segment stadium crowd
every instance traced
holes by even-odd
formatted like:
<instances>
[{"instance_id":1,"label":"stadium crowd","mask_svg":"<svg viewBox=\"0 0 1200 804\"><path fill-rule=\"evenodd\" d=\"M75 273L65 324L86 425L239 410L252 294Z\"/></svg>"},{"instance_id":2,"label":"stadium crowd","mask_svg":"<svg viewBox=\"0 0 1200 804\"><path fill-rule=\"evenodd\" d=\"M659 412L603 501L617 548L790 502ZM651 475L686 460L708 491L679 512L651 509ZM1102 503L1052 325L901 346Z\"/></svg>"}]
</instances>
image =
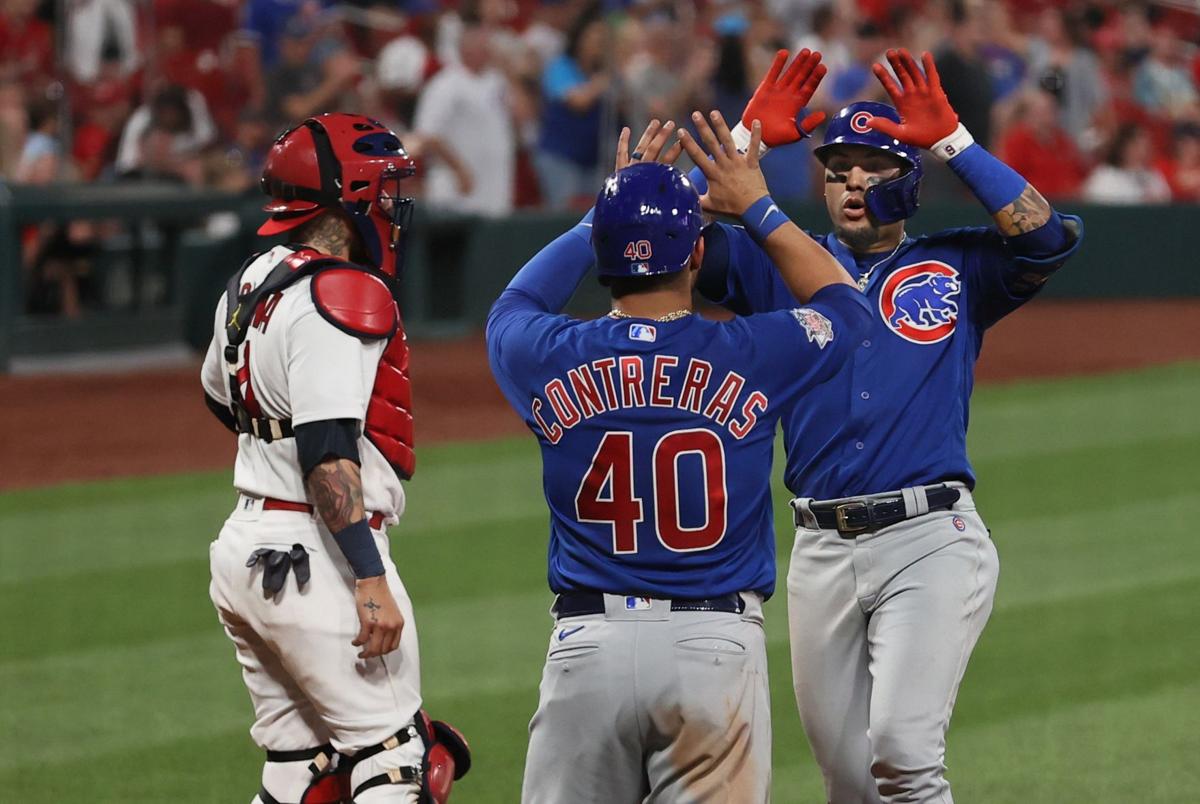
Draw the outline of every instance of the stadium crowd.
<instances>
[{"instance_id":1,"label":"stadium crowd","mask_svg":"<svg viewBox=\"0 0 1200 804\"><path fill-rule=\"evenodd\" d=\"M0 177L12 182L170 180L240 192L252 192L267 148L286 122L334 108L359 109L395 127L422 165L419 193L433 207L500 217L517 208L587 204L619 124L639 125L653 116L683 120L689 109L717 107L736 117L777 48L820 48L830 72L815 103L830 112L855 98L883 97L869 67L889 45L932 50L955 108L975 136L1055 200L1084 199L1099 203L1199 202L1200 198L1200 15L1189 2L1122 2L1031 0L866 0L831 2L808 0L412 0L331 2L306 0L2 0L0 16ZM809 159L779 157L768 164L776 197L804 198L819 192ZM954 193L954 183L934 181L929 194Z\"/></svg>"},{"instance_id":2,"label":"stadium crowd","mask_svg":"<svg viewBox=\"0 0 1200 804\"><path fill-rule=\"evenodd\" d=\"M577 207L591 198L621 122L637 125L651 117L683 121L691 108L718 108L736 118L777 48L819 48L830 71L814 103L830 112L853 99L884 97L869 68L888 45L933 51L951 101L977 140L990 147L1054 200L1133 203L1200 202L1200 16L1192 3L917 0L604 0L358 0L336 4L317 0L0 0L0 178L16 183L164 180L252 193L266 150L283 125L328 109L358 109L394 127L421 164L418 192L431 207L498 217L520 207ZM802 198L819 192L809 159L780 154L766 163L776 197ZM958 185L933 178L925 197L950 196Z\"/></svg>"}]
</instances>

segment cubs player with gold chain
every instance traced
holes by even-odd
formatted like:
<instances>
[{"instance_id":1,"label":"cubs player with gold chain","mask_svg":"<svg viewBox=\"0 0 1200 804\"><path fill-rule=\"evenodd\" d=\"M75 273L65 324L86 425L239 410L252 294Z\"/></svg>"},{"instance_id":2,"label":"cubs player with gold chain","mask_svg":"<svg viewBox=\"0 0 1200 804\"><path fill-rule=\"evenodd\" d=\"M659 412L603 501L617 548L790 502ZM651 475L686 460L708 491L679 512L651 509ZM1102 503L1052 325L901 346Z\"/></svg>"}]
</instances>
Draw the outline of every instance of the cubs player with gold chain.
<instances>
[{"instance_id":1,"label":"cubs player with gold chain","mask_svg":"<svg viewBox=\"0 0 1200 804\"><path fill-rule=\"evenodd\" d=\"M762 603L775 589L774 540L769 474L778 416L801 394L832 376L860 336L869 311L845 272L777 211L754 232L774 256L798 301L787 310L724 322L704 320L691 312L692 286L703 258L700 199L690 180L668 165L619 160L597 200L594 215L549 245L521 269L491 310L487 334L492 370L503 393L537 438L542 452L544 493L550 511L549 586L557 594L552 634L530 738L522 800L526 804L668 802L761 804L770 792L770 726ZM739 156L702 127L713 161L704 164L711 183L706 205L726 199L728 211L752 225L772 206L755 159ZM613 294L613 311L598 320L582 321L558 314L594 260ZM635 153L651 159L659 153L653 124ZM729 132L717 116L716 128L726 142Z\"/></svg>"},{"instance_id":2,"label":"cubs player with gold chain","mask_svg":"<svg viewBox=\"0 0 1200 804\"><path fill-rule=\"evenodd\" d=\"M878 64L874 70L896 107L863 101L846 107L831 121L815 154L825 169L826 202L834 232L813 237L855 278L874 311L869 329L856 344L847 367L785 414L786 484L792 492L796 534L788 579L794 685L802 721L825 780L827 799L836 804L952 802L945 771L945 734L964 667L991 611L998 570L998 557L971 497L976 478L965 449L974 366L987 328L1031 299L1050 275L1077 250L1083 233L1079 218L1058 214L1024 179L972 141L945 98L931 56L924 54L924 71L906 51L888 51L893 78ZM718 223L705 232L706 257L698 287L704 295L741 315L786 308L796 303L767 254L743 228ZM917 212L923 147L947 163L991 213L996 227L959 229L913 238L904 232L905 221ZM775 146L800 138L793 121L811 95L779 89L776 63L747 108L743 120L762 118Z\"/></svg>"}]
</instances>

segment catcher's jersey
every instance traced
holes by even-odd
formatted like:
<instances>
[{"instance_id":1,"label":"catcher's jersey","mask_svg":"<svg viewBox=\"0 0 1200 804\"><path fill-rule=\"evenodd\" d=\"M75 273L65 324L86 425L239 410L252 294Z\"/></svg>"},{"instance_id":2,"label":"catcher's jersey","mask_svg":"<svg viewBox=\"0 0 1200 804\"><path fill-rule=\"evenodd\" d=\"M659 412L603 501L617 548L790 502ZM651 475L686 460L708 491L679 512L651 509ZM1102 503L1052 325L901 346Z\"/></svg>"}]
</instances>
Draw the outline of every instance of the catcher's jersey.
<instances>
[{"instance_id":1,"label":"catcher's jersey","mask_svg":"<svg viewBox=\"0 0 1200 804\"><path fill-rule=\"evenodd\" d=\"M362 425L385 340L364 341L337 328L321 317L311 298L311 277L305 277L262 301L238 353L238 379L243 397L254 399L268 418L291 418L294 425L333 419L356 419ZM249 495L301 502L307 500L294 437L267 442L245 433L239 435L234 477L235 488ZM405 500L402 484L379 450L361 434L358 440L365 508L369 511L383 513L392 523L402 514ZM223 293L214 318L214 335L201 370L205 392L223 404L229 405L229 374L225 360L227 304ZM258 285L292 249L278 245L255 260L243 274L243 284Z\"/></svg>"},{"instance_id":2,"label":"catcher's jersey","mask_svg":"<svg viewBox=\"0 0 1200 804\"><path fill-rule=\"evenodd\" d=\"M960 479L973 489L975 477L966 452L969 400L985 329L1033 297L1010 290L1028 272L1045 272L1064 262L1079 246L1080 236L1059 254L1040 260L1015 257L995 229L974 228L945 231L931 236L905 239L894 254L855 255L831 233L817 238L854 278L869 274L865 291L872 313L869 328L854 346L846 367L784 416L787 486L795 495L825 499L880 492L916 485ZM725 296L711 299L741 315L785 308L796 304L770 260L741 227L720 224L707 231L702 288L724 287ZM1079 219L1064 215L1081 232Z\"/></svg>"},{"instance_id":3,"label":"catcher's jersey","mask_svg":"<svg viewBox=\"0 0 1200 804\"><path fill-rule=\"evenodd\" d=\"M585 322L551 312L562 305L545 302L539 288L549 284L571 289L593 259L582 226L553 243L526 266L492 308L487 333L492 370L507 399L537 437L542 451L544 492L550 512L549 585L556 592L584 589L672 598L700 598L751 589L770 596L775 584L774 541L770 486L773 439L779 417L806 390L830 377L849 355L867 316L860 294L846 285L821 290L808 305L727 322L708 321L694 314L672 322L606 317Z\"/></svg>"}]
</instances>

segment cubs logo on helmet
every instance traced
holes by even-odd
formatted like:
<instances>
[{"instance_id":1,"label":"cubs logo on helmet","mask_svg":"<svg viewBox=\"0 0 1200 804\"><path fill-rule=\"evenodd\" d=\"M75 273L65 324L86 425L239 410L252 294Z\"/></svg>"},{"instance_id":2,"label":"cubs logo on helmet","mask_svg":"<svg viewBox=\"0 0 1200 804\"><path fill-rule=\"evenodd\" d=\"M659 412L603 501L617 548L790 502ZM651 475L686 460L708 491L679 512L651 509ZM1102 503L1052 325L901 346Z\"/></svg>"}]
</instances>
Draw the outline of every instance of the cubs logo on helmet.
<instances>
[{"instance_id":1,"label":"cubs logo on helmet","mask_svg":"<svg viewBox=\"0 0 1200 804\"><path fill-rule=\"evenodd\" d=\"M888 328L905 340L918 344L930 344L942 341L954 333L959 311L958 302L961 286L957 269L939 261L928 261L902 267L890 274L881 289L879 300L879 311Z\"/></svg>"},{"instance_id":2,"label":"cubs logo on helmet","mask_svg":"<svg viewBox=\"0 0 1200 804\"><path fill-rule=\"evenodd\" d=\"M850 121L850 126L853 131L862 134L867 134L873 130L867 124L873 117L872 113L865 111L859 111L851 116Z\"/></svg>"}]
</instances>

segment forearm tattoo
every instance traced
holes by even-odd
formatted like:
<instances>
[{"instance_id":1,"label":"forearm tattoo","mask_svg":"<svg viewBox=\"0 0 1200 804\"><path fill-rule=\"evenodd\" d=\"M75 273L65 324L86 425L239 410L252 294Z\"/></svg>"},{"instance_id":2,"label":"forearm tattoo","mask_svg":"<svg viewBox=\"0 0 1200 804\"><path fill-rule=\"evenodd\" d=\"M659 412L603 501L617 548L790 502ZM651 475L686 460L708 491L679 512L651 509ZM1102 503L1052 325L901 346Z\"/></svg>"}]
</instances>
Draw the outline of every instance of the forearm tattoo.
<instances>
[{"instance_id":1,"label":"forearm tattoo","mask_svg":"<svg viewBox=\"0 0 1200 804\"><path fill-rule=\"evenodd\" d=\"M311 470L306 481L308 496L330 531L335 533L365 517L365 511L359 467L350 460L338 459L319 464Z\"/></svg>"},{"instance_id":2,"label":"forearm tattoo","mask_svg":"<svg viewBox=\"0 0 1200 804\"><path fill-rule=\"evenodd\" d=\"M1026 184L1025 189L1013 202L994 213L993 217L1001 234L1008 236L1015 236L1033 231L1043 226L1049 221L1052 210L1048 201L1030 184Z\"/></svg>"}]
</instances>

